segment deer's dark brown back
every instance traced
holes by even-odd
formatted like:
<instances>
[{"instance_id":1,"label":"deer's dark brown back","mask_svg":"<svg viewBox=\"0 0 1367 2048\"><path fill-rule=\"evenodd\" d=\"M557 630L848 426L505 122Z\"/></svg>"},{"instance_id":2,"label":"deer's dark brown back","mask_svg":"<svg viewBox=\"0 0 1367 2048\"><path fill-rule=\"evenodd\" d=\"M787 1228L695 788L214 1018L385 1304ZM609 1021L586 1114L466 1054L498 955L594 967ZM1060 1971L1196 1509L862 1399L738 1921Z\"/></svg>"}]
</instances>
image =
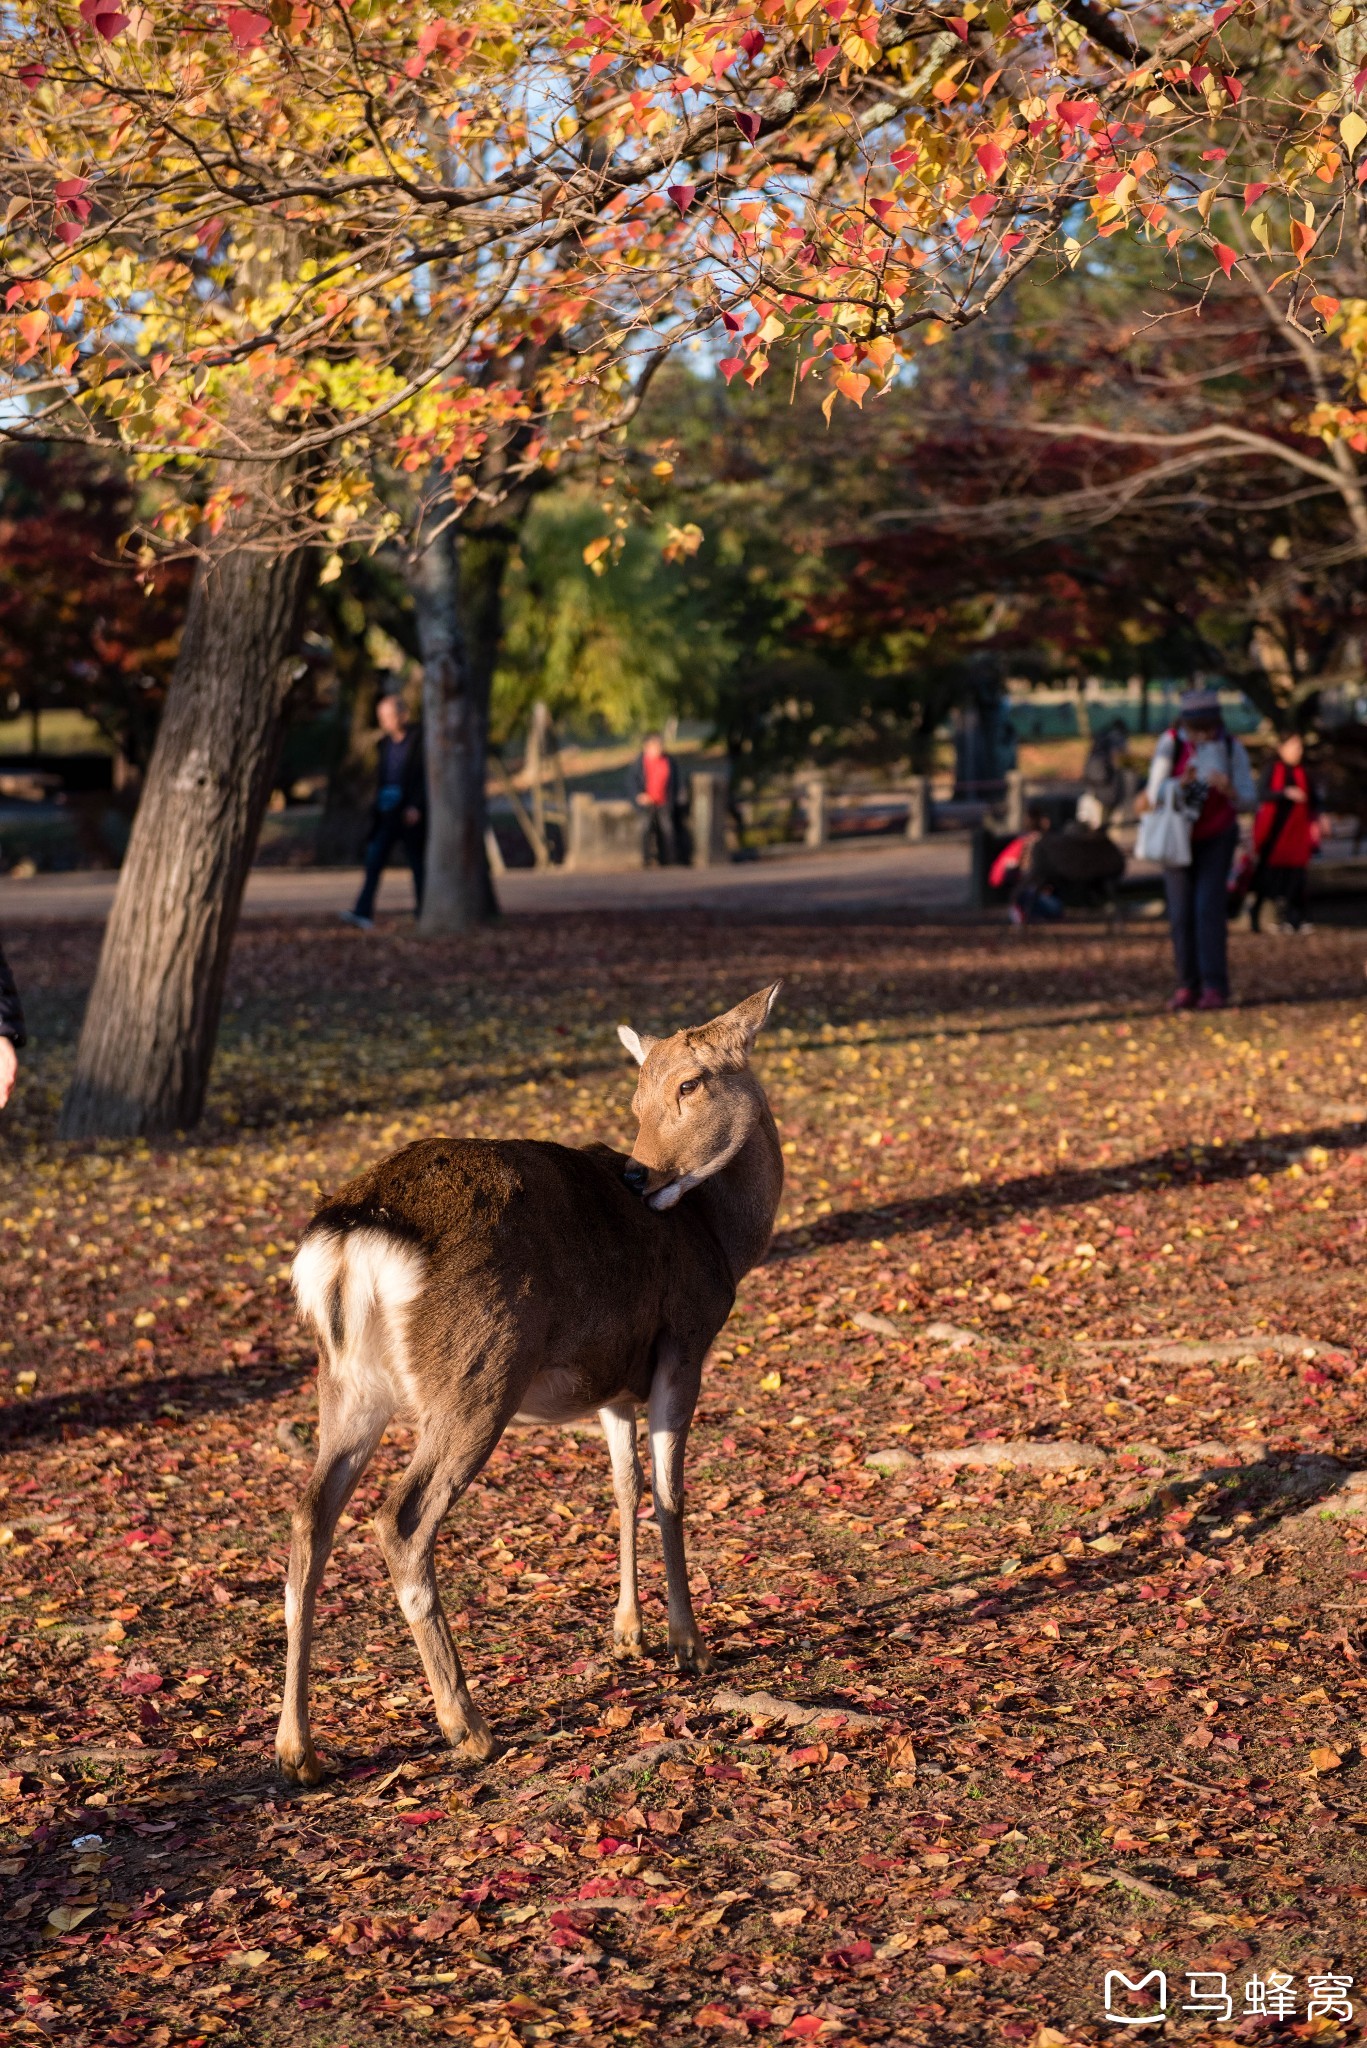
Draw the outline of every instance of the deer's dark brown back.
<instances>
[{"instance_id":1,"label":"deer's dark brown back","mask_svg":"<svg viewBox=\"0 0 1367 2048\"><path fill-rule=\"evenodd\" d=\"M432 1139L410 1145L343 1187L318 1210L307 1235L336 1243L379 1235L408 1252L421 1275L420 1290L409 1308L404 1345L406 1368L430 1390L479 1350L513 1365L514 1397L538 1369L586 1374L585 1399L595 1403L648 1380L651 1346L662 1325L720 1328L734 1297L726 1267L700 1219L686 1208L664 1216L652 1211L622 1180L627 1157L602 1145L581 1150L541 1142ZM337 1341L344 1313L329 1302L326 1318L304 1303Z\"/></svg>"}]
</instances>

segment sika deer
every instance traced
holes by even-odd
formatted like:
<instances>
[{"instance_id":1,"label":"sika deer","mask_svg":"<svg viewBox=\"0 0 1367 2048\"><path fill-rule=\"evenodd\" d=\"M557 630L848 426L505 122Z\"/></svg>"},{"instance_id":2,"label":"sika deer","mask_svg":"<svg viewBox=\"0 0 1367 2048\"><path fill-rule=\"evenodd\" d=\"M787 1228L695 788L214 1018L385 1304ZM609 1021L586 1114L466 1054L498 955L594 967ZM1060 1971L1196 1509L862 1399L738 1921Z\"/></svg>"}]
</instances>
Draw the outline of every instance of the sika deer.
<instances>
[{"instance_id":1,"label":"sika deer","mask_svg":"<svg viewBox=\"0 0 1367 2048\"><path fill-rule=\"evenodd\" d=\"M438 1593L433 1554L440 1525L514 1419L556 1424L598 1412L608 1444L620 1521L621 1587L612 1629L616 1655L640 1656L643 1642L636 1578L636 1520L643 1482L636 1442L637 1410L648 1409L654 1498L666 1569L669 1644L683 1672L709 1666L691 1606L683 1533L684 1453L706 1353L731 1310L739 1280L766 1251L784 1176L775 1121L748 1058L777 993L777 983L706 1025L659 1040L618 1033L640 1067L633 1107L640 1126L630 1159L601 1144L577 1150L545 1142L438 1139L415 1142L343 1188L315 1214L293 1262L296 1298L320 1345L318 1461L295 1513L286 1595L287 1669L276 1751L287 1778L313 1784L323 1775L309 1728L309 1664L315 1600L338 1520L391 1418L414 1424L416 1448L375 1519L400 1606L412 1628L447 1741L477 1760L492 1755L495 1740L471 1697Z\"/></svg>"}]
</instances>

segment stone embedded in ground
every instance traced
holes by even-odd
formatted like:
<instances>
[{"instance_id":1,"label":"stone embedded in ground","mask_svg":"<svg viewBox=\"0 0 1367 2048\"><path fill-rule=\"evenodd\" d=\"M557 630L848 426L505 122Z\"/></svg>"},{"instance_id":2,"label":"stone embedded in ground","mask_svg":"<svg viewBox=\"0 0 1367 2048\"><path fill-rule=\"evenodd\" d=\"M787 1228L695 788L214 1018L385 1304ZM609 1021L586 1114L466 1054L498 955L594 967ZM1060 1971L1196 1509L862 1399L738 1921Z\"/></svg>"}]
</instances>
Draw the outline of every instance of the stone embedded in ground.
<instances>
[{"instance_id":1,"label":"stone embedded in ground","mask_svg":"<svg viewBox=\"0 0 1367 2048\"><path fill-rule=\"evenodd\" d=\"M1297 1357L1309 1360L1325 1355L1332 1347L1299 1335L1274 1335L1264 1331L1255 1331L1239 1337L1213 1340L1168 1340L1160 1339L1085 1340L1078 1345L1081 1351L1133 1354L1148 1364L1197 1366L1240 1362L1270 1352L1282 1357Z\"/></svg>"},{"instance_id":2,"label":"stone embedded in ground","mask_svg":"<svg viewBox=\"0 0 1367 2048\"><path fill-rule=\"evenodd\" d=\"M787 1700L762 1692L741 1695L725 1688L713 1697L710 1707L713 1712L749 1716L752 1720L777 1721L793 1727L808 1727L832 1721L851 1729L882 1727L877 1717L839 1706L813 1706Z\"/></svg>"},{"instance_id":3,"label":"stone embedded in ground","mask_svg":"<svg viewBox=\"0 0 1367 2048\"><path fill-rule=\"evenodd\" d=\"M278 1446L297 1461L312 1463L315 1455L314 1448L309 1438L306 1425L295 1421L282 1420L276 1425L275 1440Z\"/></svg>"},{"instance_id":4,"label":"stone embedded in ground","mask_svg":"<svg viewBox=\"0 0 1367 2048\"><path fill-rule=\"evenodd\" d=\"M897 1325L888 1318L866 1311L861 1310L852 1313L850 1320L856 1327L871 1334L897 1338L903 1334Z\"/></svg>"},{"instance_id":5,"label":"stone embedded in ground","mask_svg":"<svg viewBox=\"0 0 1367 2048\"><path fill-rule=\"evenodd\" d=\"M1346 1469L1336 1460L1326 1457L1312 1456L1299 1459L1279 1487L1279 1492L1302 1498L1313 1496L1301 1512L1287 1519L1272 1533L1275 1538L1294 1540L1310 1535L1325 1521L1355 1520L1367 1522L1367 1471Z\"/></svg>"},{"instance_id":6,"label":"stone embedded in ground","mask_svg":"<svg viewBox=\"0 0 1367 2048\"><path fill-rule=\"evenodd\" d=\"M923 1334L925 1338L953 1349L963 1349L990 1341L981 1333L942 1321L936 1321L926 1325Z\"/></svg>"},{"instance_id":7,"label":"stone embedded in ground","mask_svg":"<svg viewBox=\"0 0 1367 2048\"><path fill-rule=\"evenodd\" d=\"M1284 1497L1309 1499L1336 1491L1341 1480L1347 1476L1345 1467L1339 1459L1326 1454L1307 1454L1295 1458L1290 1468L1282 1473L1278 1479L1277 1492Z\"/></svg>"},{"instance_id":8,"label":"stone embedded in ground","mask_svg":"<svg viewBox=\"0 0 1367 2048\"><path fill-rule=\"evenodd\" d=\"M1118 1869L1111 1869L1106 1873L1114 1884L1143 1899L1164 1915L1179 1907L1181 1902L1176 1895L1128 1872Z\"/></svg>"},{"instance_id":9,"label":"stone embedded in ground","mask_svg":"<svg viewBox=\"0 0 1367 2048\"><path fill-rule=\"evenodd\" d=\"M1260 1460L1264 1447L1261 1443L1244 1447L1233 1447L1220 1440L1209 1440L1189 1446L1175 1447L1168 1455L1174 1460L1198 1464L1204 1467L1223 1466L1239 1466Z\"/></svg>"},{"instance_id":10,"label":"stone embedded in ground","mask_svg":"<svg viewBox=\"0 0 1367 2048\"><path fill-rule=\"evenodd\" d=\"M887 1472L899 1471L918 1463L915 1454L901 1447L894 1447L886 1449L873 1451L866 1455L864 1462L866 1467Z\"/></svg>"},{"instance_id":11,"label":"stone embedded in ground","mask_svg":"<svg viewBox=\"0 0 1367 2048\"><path fill-rule=\"evenodd\" d=\"M1055 1440L996 1441L980 1442L925 1452L925 1463L945 1470L961 1466L990 1469L1004 1466L1046 1471L1065 1471L1084 1468L1100 1468L1109 1462L1109 1453L1074 1440Z\"/></svg>"},{"instance_id":12,"label":"stone embedded in ground","mask_svg":"<svg viewBox=\"0 0 1367 2048\"><path fill-rule=\"evenodd\" d=\"M1367 1519L1367 1471L1354 1471L1345 1475L1333 1492L1317 1503L1313 1513L1338 1518L1354 1517Z\"/></svg>"}]
</instances>

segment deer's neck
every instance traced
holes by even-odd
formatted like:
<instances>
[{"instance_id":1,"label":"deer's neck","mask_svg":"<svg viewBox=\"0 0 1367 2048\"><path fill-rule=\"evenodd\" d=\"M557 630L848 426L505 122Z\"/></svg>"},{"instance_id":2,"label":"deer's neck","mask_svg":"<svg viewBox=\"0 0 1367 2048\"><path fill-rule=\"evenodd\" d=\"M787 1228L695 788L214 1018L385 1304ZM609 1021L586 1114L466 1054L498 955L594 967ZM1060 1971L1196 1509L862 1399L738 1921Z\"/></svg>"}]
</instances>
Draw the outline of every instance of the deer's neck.
<instances>
[{"instance_id":1,"label":"deer's neck","mask_svg":"<svg viewBox=\"0 0 1367 2048\"><path fill-rule=\"evenodd\" d=\"M705 1182L689 1198L696 1203L727 1262L734 1283L759 1262L768 1247L783 1187L783 1160L776 1125L766 1102L753 1132L731 1162Z\"/></svg>"}]
</instances>

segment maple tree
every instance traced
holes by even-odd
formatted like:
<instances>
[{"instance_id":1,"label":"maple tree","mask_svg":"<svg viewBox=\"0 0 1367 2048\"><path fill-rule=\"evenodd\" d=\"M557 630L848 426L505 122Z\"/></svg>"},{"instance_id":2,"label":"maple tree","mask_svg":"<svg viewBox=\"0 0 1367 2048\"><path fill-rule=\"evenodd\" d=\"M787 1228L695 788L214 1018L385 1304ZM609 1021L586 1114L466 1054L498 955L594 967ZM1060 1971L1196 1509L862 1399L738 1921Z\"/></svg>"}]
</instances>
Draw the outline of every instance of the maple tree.
<instances>
[{"instance_id":1,"label":"maple tree","mask_svg":"<svg viewBox=\"0 0 1367 2048\"><path fill-rule=\"evenodd\" d=\"M270 8L20 3L0 29L0 195L5 203L0 382L5 432L120 441L143 469L185 478L190 488L158 516L156 541L201 549L188 647L220 647L240 625L247 592L282 609L255 644L272 669L289 660L304 552L406 532L444 586L433 602L428 722L435 837L430 922L458 930L484 902L480 766L490 663L466 659L456 556L432 524L490 520L502 500L617 432L664 352L705 329L730 336L718 373L759 381L782 340L825 385L823 410L885 390L906 350L981 318L1046 251L1067 266L1127 230L1167 243L1204 273L1255 262L1307 289L1329 226L1355 204L1357 14L1309 6L1123 10L1069 0L1017 12L968 0L960 13L892 0L646 0L458 0L439 6L280 0ZM95 1128L107 1114L155 1130L197 1115L212 1044L214 1004L181 1015L179 1037L196 1040L182 1087L159 1054L120 1067L116 1044L134 1045L157 988L219 985L226 919L208 911L190 920L208 953L170 975L168 923L136 974L103 977L97 994L112 1030L82 1061L68 1127ZM179 875L224 875L231 901L255 840L264 760L278 741L279 690L243 699L235 724L254 733L240 770L230 756L211 771L233 800L159 832ZM1240 182L1259 189L1258 239L1245 257L1215 231ZM227 574L224 558L255 547L296 562L276 580ZM135 828L126 888L154 901L150 824ZM475 645L497 630L498 588L478 592ZM191 772L167 754L162 806Z\"/></svg>"},{"instance_id":2,"label":"maple tree","mask_svg":"<svg viewBox=\"0 0 1367 2048\"><path fill-rule=\"evenodd\" d=\"M0 451L0 701L9 694L28 712L71 706L84 712L128 761L140 767L147 760L175 654L188 580L187 564L160 564L140 583L120 557L120 545L136 514L135 495L123 466L108 454L26 445Z\"/></svg>"}]
</instances>

